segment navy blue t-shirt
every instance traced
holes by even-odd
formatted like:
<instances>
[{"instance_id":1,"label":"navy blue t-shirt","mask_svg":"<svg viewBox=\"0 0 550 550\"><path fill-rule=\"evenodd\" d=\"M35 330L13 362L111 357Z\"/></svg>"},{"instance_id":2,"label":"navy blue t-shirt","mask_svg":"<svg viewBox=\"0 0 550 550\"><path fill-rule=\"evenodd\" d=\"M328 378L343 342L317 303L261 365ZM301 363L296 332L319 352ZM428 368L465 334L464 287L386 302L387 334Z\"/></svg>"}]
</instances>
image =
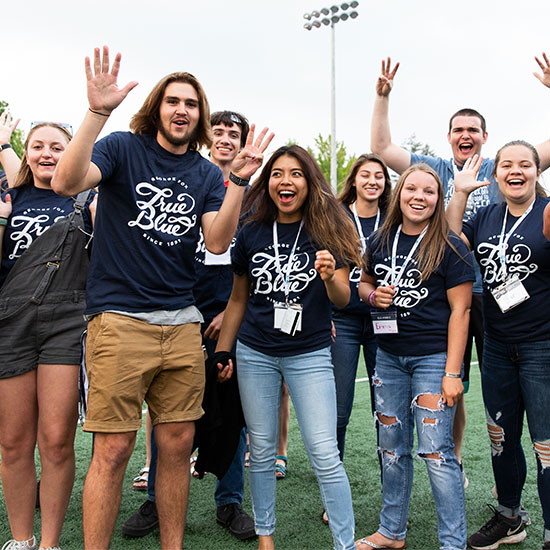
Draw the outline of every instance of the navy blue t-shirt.
<instances>
[{"instance_id":1,"label":"navy blue t-shirt","mask_svg":"<svg viewBox=\"0 0 550 550\"><path fill-rule=\"evenodd\" d=\"M494 204L480 210L475 217L463 225L463 233L468 238L482 271L484 291L483 298L485 330L492 337L502 341L516 343L520 342L550 340L550 317L547 308L550 303L550 243L542 233L544 209L550 199L537 197L532 211L522 222L510 237L506 252L506 264L508 274L517 274L531 298L503 314L490 291L501 284L505 278L499 257L499 240L507 203ZM508 213L506 227L507 232L514 224L518 218Z\"/></svg>"},{"instance_id":2,"label":"navy blue t-shirt","mask_svg":"<svg viewBox=\"0 0 550 550\"><path fill-rule=\"evenodd\" d=\"M193 291L196 306L204 317L205 321L210 321L217 315L225 310L231 294L233 279L233 272L231 268L230 263L226 265L205 265L206 249L202 229L195 253L195 261L196 281ZM235 240L233 238L230 248L234 246Z\"/></svg>"},{"instance_id":3,"label":"navy blue t-shirt","mask_svg":"<svg viewBox=\"0 0 550 550\"><path fill-rule=\"evenodd\" d=\"M0 273L0 287L4 282L6 277L18 258L30 247L34 240L42 234L58 220L71 213L74 209L74 197L63 197L56 194L52 189L39 188L31 184L27 184L20 187L13 188L2 193L2 200L6 200L6 195L10 194L12 201L12 212L4 232L2 248L2 259ZM85 229L91 233L91 222L87 208L84 212ZM91 202L91 195L87 203Z\"/></svg>"},{"instance_id":4,"label":"navy blue t-shirt","mask_svg":"<svg viewBox=\"0 0 550 550\"><path fill-rule=\"evenodd\" d=\"M358 289L361 276L361 268L354 266L350 266L349 285L350 283L350 302L345 308L339 309L333 305L333 315L339 317L350 315L359 316L366 316L370 317L370 306L361 300L358 293ZM373 233L376 221L376 216L367 218L359 217L359 221L365 238L369 236ZM350 205L345 205L347 213L350 215L355 227L355 218L350 209ZM379 222L379 227L383 224L384 216L381 214Z\"/></svg>"},{"instance_id":5,"label":"navy blue t-shirt","mask_svg":"<svg viewBox=\"0 0 550 550\"><path fill-rule=\"evenodd\" d=\"M237 235L236 243L232 251L232 266L235 273L247 275L251 283L250 295L245 315L238 336L239 340L253 349L272 356L290 356L316 351L330 345L331 322L331 306L324 283L314 267L316 250L320 249L310 242L306 230L302 228L290 273L290 285L289 302L303 305L302 330L291 336L274 327L274 302L285 302L284 280L276 267L273 240L273 224L249 223L244 225ZM290 253L298 232L300 222L285 224L277 223L281 266L285 274Z\"/></svg>"},{"instance_id":6,"label":"navy blue t-shirt","mask_svg":"<svg viewBox=\"0 0 550 550\"><path fill-rule=\"evenodd\" d=\"M204 213L219 210L223 199L223 179L220 169L195 151L189 151L182 155L172 154L160 146L154 135L137 135L127 132L115 132L96 143L91 160L100 169L102 176L95 225L95 236L87 287L87 315L107 310L138 312L180 309L194 304L192 289L195 281L194 255L198 240L201 218Z\"/></svg>"},{"instance_id":7,"label":"navy blue t-shirt","mask_svg":"<svg viewBox=\"0 0 550 550\"><path fill-rule=\"evenodd\" d=\"M447 290L468 281L474 281L474 273L470 251L456 234L451 233L449 239L458 252L458 254L447 244L443 260L436 271L423 281L420 278L420 270L416 259L418 252L418 248L407 265L405 274L401 279L391 308L397 309L398 334L376 334L379 347L392 355L415 356L445 352L447 348L448 325L450 314L450 308L446 294ZM376 286L391 286L391 250L397 227L393 227L390 234L390 246L389 251L384 243L380 250L376 250L379 233L375 233L367 242L368 274L376 278ZM419 235L407 235L401 232L397 250L396 268L401 267Z\"/></svg>"}]
</instances>

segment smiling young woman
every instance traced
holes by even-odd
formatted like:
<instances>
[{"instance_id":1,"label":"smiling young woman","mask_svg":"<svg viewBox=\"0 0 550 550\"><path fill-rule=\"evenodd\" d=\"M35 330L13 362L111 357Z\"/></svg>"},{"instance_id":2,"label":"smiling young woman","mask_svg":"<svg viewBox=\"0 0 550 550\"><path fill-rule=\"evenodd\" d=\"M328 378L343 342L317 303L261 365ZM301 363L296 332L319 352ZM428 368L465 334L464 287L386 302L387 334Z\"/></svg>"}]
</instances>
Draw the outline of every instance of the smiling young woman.
<instances>
[{"instance_id":1,"label":"smiling young woman","mask_svg":"<svg viewBox=\"0 0 550 550\"><path fill-rule=\"evenodd\" d=\"M354 550L354 522L349 483L338 453L336 437L336 395L330 351L331 325L331 303L341 308L349 302L348 264L360 265L359 239L351 221L333 195L320 169L308 152L296 145L279 148L268 161L249 192L244 207L244 221L232 253L232 266L235 274L232 294L226 310L217 348L218 353L230 350L236 337L239 387L250 440L249 478L260 550L272 550L274 546L276 479L275 461L282 384L284 379L291 396L312 466L317 475L336 549Z\"/></svg>"},{"instance_id":2,"label":"smiling young woman","mask_svg":"<svg viewBox=\"0 0 550 550\"><path fill-rule=\"evenodd\" d=\"M522 427L525 413L537 460L538 470L537 483L543 512L545 548L550 545L550 412L550 323L546 308L550 298L550 244L543 234L544 211L549 203L538 181L540 174L540 160L536 149L525 141L513 141L502 147L496 155L494 174L506 201L483 208L470 220L462 224L462 217L469 194L483 184L475 181L482 159L475 156L466 162L461 173L455 176L455 193L448 206L447 217L451 226L473 250L482 270L485 343L483 355L482 386L487 416L487 425L492 451L492 463L499 503L493 517L467 541L472 548L497 547L501 542L518 543L527 536L520 516L521 494L526 479L526 464L521 442Z\"/></svg>"},{"instance_id":3,"label":"smiling young woman","mask_svg":"<svg viewBox=\"0 0 550 550\"><path fill-rule=\"evenodd\" d=\"M2 547L8 550L39 548L32 533L36 495L35 447L37 443L41 461L41 485L40 496L42 527L40 548L58 548L60 534L73 485L75 464L73 444L77 421L78 381L80 358L80 338L86 324L83 318L86 268L76 269L69 290L61 283L62 277L57 274L47 293L38 303L29 301L39 281L29 281L22 270L17 271L17 261L34 257L31 245L59 219L74 211L74 198L56 195L50 185L56 167L72 135L58 123L37 123L31 130L25 145L25 155L13 186L3 194L0 203L0 250L2 261L0 269L0 285L4 285L10 273L18 288L18 296L7 296L7 301L25 303L15 314L0 321L0 447L2 458L2 481L13 540ZM87 230L91 234L90 213L86 207L84 214ZM62 269L71 262L72 257L63 257ZM0 308L5 313L8 304L3 296ZM80 256L73 261L80 267L84 258Z\"/></svg>"},{"instance_id":4,"label":"smiling young woman","mask_svg":"<svg viewBox=\"0 0 550 550\"><path fill-rule=\"evenodd\" d=\"M366 267L359 286L359 296L372 306L371 314L378 345L374 385L380 456L382 463L383 501L378 532L357 542L357 550L372 548L404 548L413 475L412 446L416 422L418 442L417 455L426 462L438 516L439 539L442 548L464 549L466 545L466 525L462 477L452 443L452 430L456 404L462 393L461 368L468 329L469 312L474 274L466 247L455 234L451 233L445 220L443 189L437 174L426 164L415 164L403 173L393 193L384 224L366 243Z\"/></svg>"}]
</instances>

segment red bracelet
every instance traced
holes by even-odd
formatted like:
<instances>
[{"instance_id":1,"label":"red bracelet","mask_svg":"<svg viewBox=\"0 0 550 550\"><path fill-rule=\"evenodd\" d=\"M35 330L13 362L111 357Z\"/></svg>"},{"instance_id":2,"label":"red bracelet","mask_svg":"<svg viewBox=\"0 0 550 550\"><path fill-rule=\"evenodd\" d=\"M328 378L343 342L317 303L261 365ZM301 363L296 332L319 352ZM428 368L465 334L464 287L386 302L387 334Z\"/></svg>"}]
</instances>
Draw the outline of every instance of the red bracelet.
<instances>
[{"instance_id":1,"label":"red bracelet","mask_svg":"<svg viewBox=\"0 0 550 550\"><path fill-rule=\"evenodd\" d=\"M375 307L375 305L372 298L373 298L374 294L375 294L376 290L373 290L369 295L368 300L369 304L373 307Z\"/></svg>"}]
</instances>

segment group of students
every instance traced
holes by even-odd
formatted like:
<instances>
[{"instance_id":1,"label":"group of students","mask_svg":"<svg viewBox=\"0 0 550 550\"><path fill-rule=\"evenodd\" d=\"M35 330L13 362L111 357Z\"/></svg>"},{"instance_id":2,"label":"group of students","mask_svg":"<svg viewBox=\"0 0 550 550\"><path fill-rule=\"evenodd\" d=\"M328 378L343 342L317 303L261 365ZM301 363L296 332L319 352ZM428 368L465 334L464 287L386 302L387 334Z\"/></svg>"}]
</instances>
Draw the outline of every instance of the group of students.
<instances>
[{"instance_id":1,"label":"group of students","mask_svg":"<svg viewBox=\"0 0 550 550\"><path fill-rule=\"evenodd\" d=\"M123 475L140 425L143 399L148 402L157 450L154 500L139 511L159 523L161 548L181 548L184 531L194 424L203 414L204 343L221 385L236 375L250 446L249 481L255 525L242 510L244 432L239 433L232 465L216 486L217 520L240 538L258 535L258 550L274 550L277 447L282 386L288 387L307 452L318 481L335 550L404 548L412 483L414 426L418 437L417 454L427 465L437 512L441 550L490 549L526 538L520 502L526 471L520 439L525 411L537 460L537 479L544 520L544 550L550 549L550 321L542 306L550 297L550 208L537 180L550 161L550 141L535 148L522 140L505 144L492 162L479 157L487 135L482 115L466 108L450 119L449 138L454 157L449 161L413 155L390 142L388 100L398 65L383 61L373 116L371 153L358 157L338 198L333 195L316 161L298 144L277 148L251 184L273 135L266 128L257 136L240 113L211 114L201 85L190 73L174 73L159 81L131 122L131 132L117 132L95 142L108 117L137 83L118 88L119 54L111 67L107 47L86 62L89 110L74 139L59 123L39 123L29 133L21 166L12 184L15 159L6 143L15 124L5 115L2 120L0 158L13 188L1 195L2 280L35 238L73 209L73 196L98 185L97 199L89 197L87 230L94 231L85 307L76 288L71 290L72 301L56 293L0 323L0 425L1 475L13 539L4 545L4 550L57 549L73 481L79 347L83 311L88 317L86 360L90 385L85 430L95 433L94 453L85 484L83 502L84 547L91 550L108 549L119 505ZM498 502L493 518L467 539L461 459L452 443L456 412L463 400L463 361L468 339L473 288L482 284L484 331L482 383ZM356 541L351 491L343 463L346 429L352 409L355 376L361 345L371 384L372 410L376 423L383 495L379 530ZM42 465L40 493L42 533L38 544L32 532L36 481L33 450L38 442ZM550 88L550 63L544 54L539 79ZM387 165L402 175L392 191ZM214 164L197 153L208 146ZM236 496L222 497L224 483ZM227 265L233 270L230 297Z\"/></svg>"}]
</instances>

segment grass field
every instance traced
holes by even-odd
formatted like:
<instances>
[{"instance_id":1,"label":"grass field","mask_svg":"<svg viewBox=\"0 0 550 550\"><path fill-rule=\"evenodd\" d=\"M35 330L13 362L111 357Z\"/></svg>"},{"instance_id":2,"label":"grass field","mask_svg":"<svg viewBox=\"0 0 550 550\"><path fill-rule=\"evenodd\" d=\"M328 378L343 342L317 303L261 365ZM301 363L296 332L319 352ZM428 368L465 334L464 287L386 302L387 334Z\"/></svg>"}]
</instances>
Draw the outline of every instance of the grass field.
<instances>
[{"instance_id":1,"label":"grass field","mask_svg":"<svg viewBox=\"0 0 550 550\"><path fill-rule=\"evenodd\" d=\"M315 550L332 548L332 540L329 529L320 520L322 505L318 487L304 450L295 417L291 414L289 450L289 476L278 483L276 545L278 550ZM367 382L357 382L354 408L347 436L345 466L350 480L353 496L357 538L368 535L377 529L381 500L379 471L374 430L370 410L370 399ZM479 371L473 366L470 390L466 397L468 421L463 453L466 472L471 483L466 492L466 508L469 534L477 529L492 515L485 503L496 503L490 495L493 484L490 463L490 455L480 388ZM202 480L192 479L184 549L189 550L255 550L257 541L239 541L215 522L214 476L210 473ZM415 477L410 509L410 527L407 537L408 548L415 550L438 550L438 543L435 510L425 466L422 461L415 461ZM138 435L137 445L126 474L121 507L111 546L115 550L147 550L160 548L158 531L141 539L127 539L121 533L121 523L137 510L145 498L143 493L131 491L131 481L143 464L145 455L144 429ZM83 547L81 529L81 500L83 483L91 453L91 436L79 430L76 437L77 477L61 540L62 550L77 550ZM536 485L536 466L528 435L523 435L528 464L528 477L522 502L531 515L533 525L527 528L528 536L522 544L505 546L511 550L539 550L542 544L542 520ZM10 537L8 522L4 501L0 499L0 545ZM250 499L247 486L244 506L251 513ZM40 513L36 512L35 533L40 533ZM365 370L360 364L358 376L364 376Z\"/></svg>"}]
</instances>

